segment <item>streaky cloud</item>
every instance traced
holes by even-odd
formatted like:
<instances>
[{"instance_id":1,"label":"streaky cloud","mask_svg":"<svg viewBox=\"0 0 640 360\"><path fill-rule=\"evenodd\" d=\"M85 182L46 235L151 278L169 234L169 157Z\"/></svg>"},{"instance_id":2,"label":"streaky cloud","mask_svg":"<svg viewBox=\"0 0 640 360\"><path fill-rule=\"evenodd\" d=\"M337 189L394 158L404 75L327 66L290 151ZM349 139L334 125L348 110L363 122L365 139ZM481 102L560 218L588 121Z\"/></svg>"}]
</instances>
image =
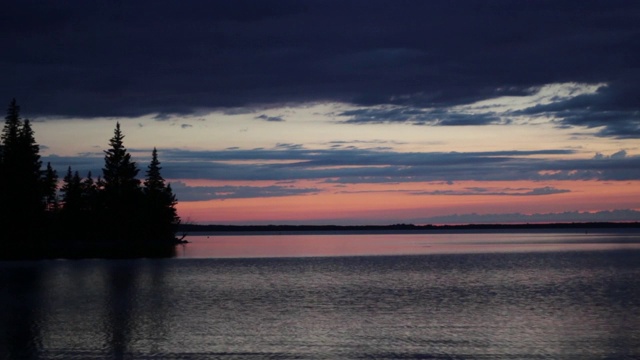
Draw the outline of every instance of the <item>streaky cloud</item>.
<instances>
[{"instance_id":1,"label":"streaky cloud","mask_svg":"<svg viewBox=\"0 0 640 360\"><path fill-rule=\"evenodd\" d=\"M308 188L298 188L291 186L282 186L278 185L266 186L190 186L181 181L171 183L172 188L181 201L198 201L217 200L234 199L253 198L280 197L302 195L319 193L320 189Z\"/></svg>"},{"instance_id":2,"label":"streaky cloud","mask_svg":"<svg viewBox=\"0 0 640 360\"><path fill-rule=\"evenodd\" d=\"M421 182L490 181L530 180L535 181L570 180L604 180L609 181L640 180L640 156L630 156L623 150L608 156L596 154L590 158L578 158L562 159L552 158L542 159L539 155L576 155L576 150L556 149L529 151L440 152L402 152L374 149L331 148L327 149L307 149L298 144L282 143L271 149L231 149L211 151L199 151L175 149L162 150L162 161L165 177L169 179L199 179L229 181L244 181L265 180L276 181L299 180L314 180L336 184ZM74 156L43 156L43 162L49 161L62 174L68 165L82 173L92 171L94 175L101 173L103 153ZM132 153L142 155L133 159L143 164L149 152L136 148ZM543 190L538 189L539 194L544 194Z\"/></svg>"},{"instance_id":3,"label":"streaky cloud","mask_svg":"<svg viewBox=\"0 0 640 360\"><path fill-rule=\"evenodd\" d=\"M640 211L629 209L618 209L616 210L611 210L592 212L585 212L575 211L556 213L540 213L528 214L518 213L496 214L478 214L474 213L462 214L456 214L412 219L412 222L419 224L459 224L516 223L553 223L586 222L635 222L640 221Z\"/></svg>"},{"instance_id":4,"label":"streaky cloud","mask_svg":"<svg viewBox=\"0 0 640 360\"><path fill-rule=\"evenodd\" d=\"M283 122L285 121L282 116L269 116L265 114L261 114L261 115L255 117L255 119L262 120L269 122Z\"/></svg>"},{"instance_id":5,"label":"streaky cloud","mask_svg":"<svg viewBox=\"0 0 640 360\"><path fill-rule=\"evenodd\" d=\"M493 113L482 113L478 114L460 113L445 109L422 109L413 107L389 106L372 107L348 110L336 114L337 116L346 119L339 122L346 124L374 124L397 123L408 123L416 125L447 126L473 126L497 124L501 124L505 121L500 117Z\"/></svg>"},{"instance_id":6,"label":"streaky cloud","mask_svg":"<svg viewBox=\"0 0 640 360\"><path fill-rule=\"evenodd\" d=\"M467 188L460 190L440 190L416 192L412 192L413 195L441 195L464 196L474 195L493 196L534 196L560 194L571 192L571 190L565 189L559 189L548 186L545 187L520 189L513 189L507 188L498 190L494 189L482 188L474 187L476 188Z\"/></svg>"}]
</instances>

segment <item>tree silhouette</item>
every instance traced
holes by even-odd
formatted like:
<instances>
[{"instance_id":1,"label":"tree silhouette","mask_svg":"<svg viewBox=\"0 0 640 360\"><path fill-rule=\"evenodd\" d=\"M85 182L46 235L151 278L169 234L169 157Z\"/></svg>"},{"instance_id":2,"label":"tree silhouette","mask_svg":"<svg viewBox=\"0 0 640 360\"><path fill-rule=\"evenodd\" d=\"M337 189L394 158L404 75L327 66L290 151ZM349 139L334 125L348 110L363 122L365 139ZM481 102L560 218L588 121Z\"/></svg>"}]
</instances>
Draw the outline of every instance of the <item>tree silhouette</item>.
<instances>
[{"instance_id":1,"label":"tree silhouette","mask_svg":"<svg viewBox=\"0 0 640 360\"><path fill-rule=\"evenodd\" d=\"M121 131L119 121L114 131L114 135L109 142L110 148L105 151L105 165L103 169L103 177L105 184L105 191L111 196L121 197L124 195L128 195L139 190L140 181L136 177L139 171L136 166L135 162L131 161L131 156L127 151L123 143L124 136Z\"/></svg>"},{"instance_id":2,"label":"tree silhouette","mask_svg":"<svg viewBox=\"0 0 640 360\"><path fill-rule=\"evenodd\" d=\"M10 103L5 118L5 122L0 139L2 143L0 154L0 204L4 215L0 217L1 230L4 234L3 239L8 242L19 233L18 222L20 218L19 213L22 209L12 209L12 205L20 201L20 181L17 169L19 166L18 152L19 146L19 134L22 123L19 113L20 109L14 98Z\"/></svg>"},{"instance_id":3,"label":"tree silhouette","mask_svg":"<svg viewBox=\"0 0 640 360\"><path fill-rule=\"evenodd\" d=\"M77 171L73 172L69 166L67 172L63 180L63 184L61 188L62 198L62 208L60 214L60 220L64 235L62 239L66 242L73 241L81 241L86 234L83 230L84 222L84 218L82 212L82 196L81 179Z\"/></svg>"},{"instance_id":4,"label":"tree silhouette","mask_svg":"<svg viewBox=\"0 0 640 360\"><path fill-rule=\"evenodd\" d=\"M72 171L71 167L68 167L67 173L63 179L63 184L61 188L63 206L62 207L63 214L64 213L72 214L74 216L81 211L82 205L82 194L81 179L77 171L73 172Z\"/></svg>"},{"instance_id":5,"label":"tree silhouette","mask_svg":"<svg viewBox=\"0 0 640 360\"><path fill-rule=\"evenodd\" d=\"M94 180L90 172L83 178L69 166L62 182L60 203L57 195L58 185L58 175L49 162L43 172L37 143L29 120L20 118L20 108L14 99L9 105L0 137L0 220L0 254L11 253L72 256L103 256L105 251L112 256L170 256L174 250L176 228L180 221L175 207L177 200L171 189L162 176L156 148L154 148L143 186L137 177L139 170L123 143L124 136L118 122L105 154L102 176Z\"/></svg>"},{"instance_id":6,"label":"tree silhouette","mask_svg":"<svg viewBox=\"0 0 640 360\"><path fill-rule=\"evenodd\" d=\"M116 241L133 240L139 240L142 232L139 228L141 196L140 180L136 178L139 171L123 143L124 136L121 131L119 121L114 131L114 136L109 140L110 148L105 151L105 164L103 169L103 176L104 186L103 190L104 208L103 220L107 222L103 230Z\"/></svg>"},{"instance_id":7,"label":"tree silhouette","mask_svg":"<svg viewBox=\"0 0 640 360\"><path fill-rule=\"evenodd\" d=\"M22 122L20 116L20 108L17 104L15 98L10 102L5 119L5 125L2 132L1 138L4 150L3 153L3 159L5 163L13 158L13 154L15 154L16 149L16 145L18 142L20 129L22 125Z\"/></svg>"},{"instance_id":8,"label":"tree silhouette","mask_svg":"<svg viewBox=\"0 0 640 360\"><path fill-rule=\"evenodd\" d=\"M146 235L149 240L156 241L173 241L176 228L180 221L175 207L177 201L170 186L166 184L164 179L160 174L161 169L157 154L157 150L154 146L152 153L152 159L146 172L146 176L143 190L145 198L146 215L145 222L147 228Z\"/></svg>"},{"instance_id":9,"label":"tree silhouette","mask_svg":"<svg viewBox=\"0 0 640 360\"><path fill-rule=\"evenodd\" d=\"M95 212L96 208L99 204L99 192L100 190L99 185L102 183L100 178L97 182L93 179L91 171L89 171L86 178L82 180L80 185L81 189L81 209L86 212L92 214Z\"/></svg>"},{"instance_id":10,"label":"tree silhouette","mask_svg":"<svg viewBox=\"0 0 640 360\"><path fill-rule=\"evenodd\" d=\"M52 167L48 161L47 165L42 183L42 187L44 192L44 200L45 211L50 213L54 213L59 210L59 206L57 194L57 190L58 176L56 171Z\"/></svg>"},{"instance_id":11,"label":"tree silhouette","mask_svg":"<svg viewBox=\"0 0 640 360\"><path fill-rule=\"evenodd\" d=\"M161 192L165 187L165 179L161 176L160 171L163 167L160 167L160 163L157 156L157 150L154 146L152 153L152 159L150 163L146 172L146 177L144 182L145 190L144 188L146 194L151 194Z\"/></svg>"},{"instance_id":12,"label":"tree silhouette","mask_svg":"<svg viewBox=\"0 0 640 360\"><path fill-rule=\"evenodd\" d=\"M45 197L42 181L44 173L41 170L42 162L40 161L39 146L36 142L29 120L25 120L19 132L18 167L23 199L26 203L25 215L31 217L38 216L43 212L44 208L43 198Z\"/></svg>"},{"instance_id":13,"label":"tree silhouette","mask_svg":"<svg viewBox=\"0 0 640 360\"><path fill-rule=\"evenodd\" d=\"M0 202L3 210L2 223L2 230L7 240L14 241L18 238L28 241L36 237L44 219L45 202L44 198L49 196L48 190L44 184L39 151L29 120L22 120L20 116L20 109L14 98L9 105L5 119L5 124L0 137L2 141L2 149L0 159Z\"/></svg>"}]
</instances>

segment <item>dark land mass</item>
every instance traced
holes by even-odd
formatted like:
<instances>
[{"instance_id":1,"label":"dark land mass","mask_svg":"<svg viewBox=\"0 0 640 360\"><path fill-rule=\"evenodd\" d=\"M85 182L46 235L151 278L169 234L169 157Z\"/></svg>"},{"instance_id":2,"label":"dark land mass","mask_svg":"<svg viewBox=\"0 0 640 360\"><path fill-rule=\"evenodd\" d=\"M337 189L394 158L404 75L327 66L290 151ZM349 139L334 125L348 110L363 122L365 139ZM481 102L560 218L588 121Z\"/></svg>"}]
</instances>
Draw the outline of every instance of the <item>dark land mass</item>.
<instances>
[{"instance_id":1,"label":"dark land mass","mask_svg":"<svg viewBox=\"0 0 640 360\"><path fill-rule=\"evenodd\" d=\"M175 246L181 242L175 237L176 226L181 222L176 209L177 200L169 184L163 179L157 148L153 149L150 162L141 180L139 175L140 169L124 145L125 137L118 122L104 154L104 165L101 176L94 178L90 171L83 177L69 166L60 184L58 173L49 163L43 166L31 122L20 117L20 108L14 98L8 106L4 127L0 131L0 220L0 260L50 259L65 258L130 258L175 256Z\"/></svg>"},{"instance_id":2,"label":"dark land mass","mask_svg":"<svg viewBox=\"0 0 640 360\"><path fill-rule=\"evenodd\" d=\"M396 232L422 232L445 231L523 231L546 230L586 231L598 229L640 229L640 222L579 222L575 223L516 224L475 224L453 225L424 225L404 224L382 225L258 225L208 225L182 224L178 226L178 231L186 234L203 232L210 233L286 233L309 232L362 232L373 233Z\"/></svg>"}]
</instances>

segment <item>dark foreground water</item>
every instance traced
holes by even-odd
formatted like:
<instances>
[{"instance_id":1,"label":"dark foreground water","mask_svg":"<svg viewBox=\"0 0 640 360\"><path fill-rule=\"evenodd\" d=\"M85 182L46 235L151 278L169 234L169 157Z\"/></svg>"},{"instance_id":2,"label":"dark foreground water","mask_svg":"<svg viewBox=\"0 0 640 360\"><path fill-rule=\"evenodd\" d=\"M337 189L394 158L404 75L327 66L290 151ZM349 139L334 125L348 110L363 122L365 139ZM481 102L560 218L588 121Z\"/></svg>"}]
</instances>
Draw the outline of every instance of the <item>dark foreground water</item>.
<instances>
[{"instance_id":1,"label":"dark foreground water","mask_svg":"<svg viewBox=\"0 0 640 360\"><path fill-rule=\"evenodd\" d=\"M14 262L0 262L0 359L432 359L640 359L640 253L636 239L603 240L604 248L594 247L599 241L572 241L572 247L541 247L512 246L518 235L509 235L513 242L498 241L480 251L467 237L455 251L437 251L431 254L374 256L247 258L193 258L198 245L186 251L192 258L156 260L97 260Z\"/></svg>"}]
</instances>

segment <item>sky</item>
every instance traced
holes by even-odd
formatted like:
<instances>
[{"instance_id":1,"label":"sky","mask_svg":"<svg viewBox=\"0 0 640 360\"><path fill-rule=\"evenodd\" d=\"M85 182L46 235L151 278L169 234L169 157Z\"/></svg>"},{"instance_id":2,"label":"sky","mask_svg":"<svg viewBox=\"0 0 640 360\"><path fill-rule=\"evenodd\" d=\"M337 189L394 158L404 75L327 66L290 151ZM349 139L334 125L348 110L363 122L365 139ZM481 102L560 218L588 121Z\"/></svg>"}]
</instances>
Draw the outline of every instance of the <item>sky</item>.
<instances>
[{"instance_id":1,"label":"sky","mask_svg":"<svg viewBox=\"0 0 640 360\"><path fill-rule=\"evenodd\" d=\"M178 210L183 222L203 224L440 224L502 222L640 221L640 1L465 1L347 0L271 1L24 1L5 3L0 18L0 99L16 99L33 126L43 159L64 175L68 166L82 174L100 175L106 149L117 121L121 124L125 145L143 173L156 146L164 174L179 199Z\"/></svg>"}]
</instances>

